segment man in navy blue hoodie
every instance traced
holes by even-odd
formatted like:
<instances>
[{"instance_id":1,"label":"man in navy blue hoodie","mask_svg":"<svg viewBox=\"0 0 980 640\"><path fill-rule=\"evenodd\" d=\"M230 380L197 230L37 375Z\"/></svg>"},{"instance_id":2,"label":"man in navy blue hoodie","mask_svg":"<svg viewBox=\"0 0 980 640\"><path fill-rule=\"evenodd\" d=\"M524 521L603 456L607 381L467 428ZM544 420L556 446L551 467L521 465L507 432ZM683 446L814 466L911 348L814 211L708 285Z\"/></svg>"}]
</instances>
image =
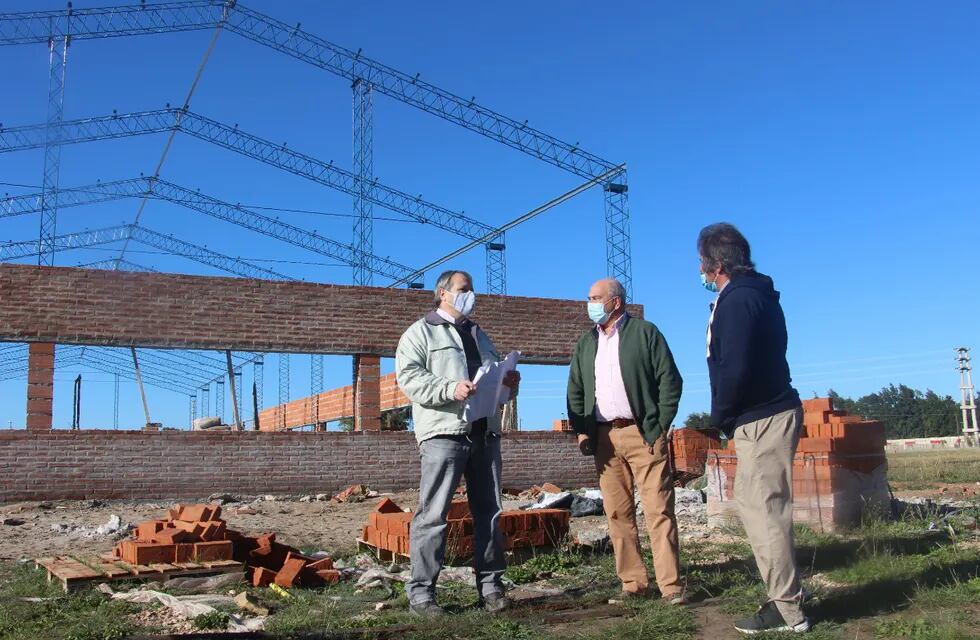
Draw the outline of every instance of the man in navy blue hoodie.
<instances>
[{"instance_id":1,"label":"man in navy blue hoodie","mask_svg":"<svg viewBox=\"0 0 980 640\"><path fill-rule=\"evenodd\" d=\"M792 386L786 355L787 335L785 320L772 279L755 271L747 239L733 226L724 222L703 228L698 237L702 286L718 295L711 307L707 336L707 354L711 391L711 422L734 442L738 461L735 483L735 495L742 521L770 598L753 617L735 623L738 631L749 634L780 630L807 632L811 627L801 608L802 592L794 555L792 511L792 463L799 440L802 423L802 408L798 393Z\"/></svg>"}]
</instances>

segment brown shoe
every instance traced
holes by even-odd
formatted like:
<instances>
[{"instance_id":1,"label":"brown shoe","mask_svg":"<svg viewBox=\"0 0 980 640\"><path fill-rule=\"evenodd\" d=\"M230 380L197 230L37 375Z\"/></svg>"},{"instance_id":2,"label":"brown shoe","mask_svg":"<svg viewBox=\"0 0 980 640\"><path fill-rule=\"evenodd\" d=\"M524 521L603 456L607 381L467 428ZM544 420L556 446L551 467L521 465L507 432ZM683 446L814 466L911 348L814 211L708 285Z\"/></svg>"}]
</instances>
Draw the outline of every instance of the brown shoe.
<instances>
[{"instance_id":1,"label":"brown shoe","mask_svg":"<svg viewBox=\"0 0 980 640\"><path fill-rule=\"evenodd\" d=\"M668 604L674 606L682 606L688 604L689 602L684 591L682 591L662 596L663 600Z\"/></svg>"},{"instance_id":2,"label":"brown shoe","mask_svg":"<svg viewBox=\"0 0 980 640\"><path fill-rule=\"evenodd\" d=\"M623 590L621 593L621 598L625 600L645 599L649 597L650 593L648 589L645 589L637 591L629 591Z\"/></svg>"}]
</instances>

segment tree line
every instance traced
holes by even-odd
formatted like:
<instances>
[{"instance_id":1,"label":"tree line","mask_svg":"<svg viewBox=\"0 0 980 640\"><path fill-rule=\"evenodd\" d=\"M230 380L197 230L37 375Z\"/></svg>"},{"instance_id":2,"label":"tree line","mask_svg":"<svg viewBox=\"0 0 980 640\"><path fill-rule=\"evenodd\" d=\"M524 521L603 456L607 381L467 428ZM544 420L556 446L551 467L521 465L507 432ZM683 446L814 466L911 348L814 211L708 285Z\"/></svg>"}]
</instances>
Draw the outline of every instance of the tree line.
<instances>
[{"instance_id":1,"label":"tree line","mask_svg":"<svg viewBox=\"0 0 980 640\"><path fill-rule=\"evenodd\" d=\"M949 395L940 395L931 390L921 391L902 384L890 384L879 391L855 399L842 396L831 388L826 395L833 399L834 409L846 411L852 415L857 415L869 420L877 420L885 424L887 438L894 439L935 437L958 435L962 431L960 403ZM703 412L694 412L685 419L684 426L691 428L706 428L710 426L710 414Z\"/></svg>"}]
</instances>

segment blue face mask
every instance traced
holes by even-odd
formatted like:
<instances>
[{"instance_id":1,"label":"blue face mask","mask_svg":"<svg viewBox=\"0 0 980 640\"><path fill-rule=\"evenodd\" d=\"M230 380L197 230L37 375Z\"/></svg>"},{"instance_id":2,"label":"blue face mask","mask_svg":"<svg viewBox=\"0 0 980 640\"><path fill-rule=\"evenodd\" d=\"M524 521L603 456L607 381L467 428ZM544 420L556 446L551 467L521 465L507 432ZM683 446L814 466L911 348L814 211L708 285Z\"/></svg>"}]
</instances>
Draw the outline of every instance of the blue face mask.
<instances>
[{"instance_id":1,"label":"blue face mask","mask_svg":"<svg viewBox=\"0 0 980 640\"><path fill-rule=\"evenodd\" d=\"M718 291L717 283L714 281L708 281L705 273L701 271L700 278L702 286L708 291L712 293L717 293Z\"/></svg>"},{"instance_id":2,"label":"blue face mask","mask_svg":"<svg viewBox=\"0 0 980 640\"><path fill-rule=\"evenodd\" d=\"M588 313L590 320L597 324L604 324L608 319L610 314L605 311L605 303L597 302L588 302Z\"/></svg>"}]
</instances>

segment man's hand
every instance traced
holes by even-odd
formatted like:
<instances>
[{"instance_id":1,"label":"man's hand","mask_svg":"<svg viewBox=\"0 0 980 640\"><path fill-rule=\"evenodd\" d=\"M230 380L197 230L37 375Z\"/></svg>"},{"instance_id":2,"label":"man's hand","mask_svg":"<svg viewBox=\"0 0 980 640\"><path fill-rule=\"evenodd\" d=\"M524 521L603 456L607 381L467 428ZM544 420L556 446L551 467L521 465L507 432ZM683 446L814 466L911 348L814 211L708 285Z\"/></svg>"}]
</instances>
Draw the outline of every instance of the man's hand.
<instances>
[{"instance_id":1,"label":"man's hand","mask_svg":"<svg viewBox=\"0 0 980 640\"><path fill-rule=\"evenodd\" d=\"M472 381L461 381L457 383L454 394L455 400L462 402L475 393L476 386Z\"/></svg>"},{"instance_id":2,"label":"man's hand","mask_svg":"<svg viewBox=\"0 0 980 640\"><path fill-rule=\"evenodd\" d=\"M589 456L595 454L594 444L591 438L585 434L578 434L577 438L579 447L582 455Z\"/></svg>"},{"instance_id":3,"label":"man's hand","mask_svg":"<svg viewBox=\"0 0 980 640\"><path fill-rule=\"evenodd\" d=\"M510 398L512 399L518 395L521 376L520 372L514 370L507 373L502 380L502 384L510 388L511 390Z\"/></svg>"}]
</instances>

